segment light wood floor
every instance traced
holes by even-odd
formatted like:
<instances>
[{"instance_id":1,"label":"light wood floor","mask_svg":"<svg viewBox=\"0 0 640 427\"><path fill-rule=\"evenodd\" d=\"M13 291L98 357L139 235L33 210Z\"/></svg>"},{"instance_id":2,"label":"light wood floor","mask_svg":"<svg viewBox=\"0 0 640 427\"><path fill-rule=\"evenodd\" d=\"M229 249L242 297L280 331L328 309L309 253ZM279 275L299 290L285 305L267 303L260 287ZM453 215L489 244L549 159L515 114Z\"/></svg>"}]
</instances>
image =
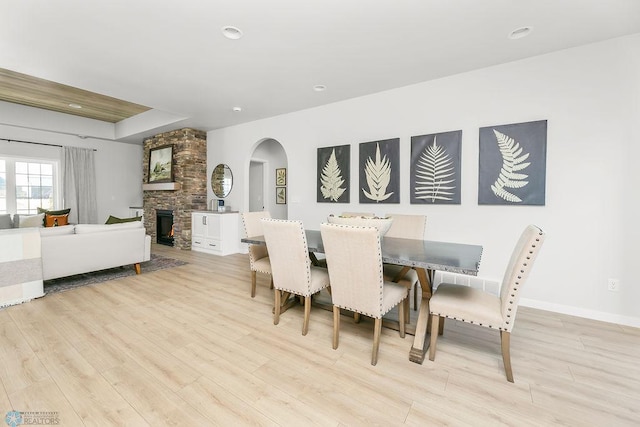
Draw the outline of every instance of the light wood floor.
<instances>
[{"instance_id":1,"label":"light wood floor","mask_svg":"<svg viewBox=\"0 0 640 427\"><path fill-rule=\"evenodd\" d=\"M188 265L81 288L0 310L0 416L12 409L20 411L57 411L61 425L207 426L266 425L272 426L445 425L531 425L616 426L640 424L640 330L525 308L520 309L512 337L512 356L515 384L506 382L501 360L498 332L448 321L439 342L436 360L419 365L408 361L412 336L401 339L395 331L384 328L377 367L370 365L373 322L354 323L344 316L339 349L331 349L332 312L313 308L308 336L301 336L302 307L295 307L282 315L279 326L272 325L272 296L266 276L260 277L256 299L249 298L250 279L247 255L219 257L153 245L153 252L189 261Z\"/></svg>"}]
</instances>

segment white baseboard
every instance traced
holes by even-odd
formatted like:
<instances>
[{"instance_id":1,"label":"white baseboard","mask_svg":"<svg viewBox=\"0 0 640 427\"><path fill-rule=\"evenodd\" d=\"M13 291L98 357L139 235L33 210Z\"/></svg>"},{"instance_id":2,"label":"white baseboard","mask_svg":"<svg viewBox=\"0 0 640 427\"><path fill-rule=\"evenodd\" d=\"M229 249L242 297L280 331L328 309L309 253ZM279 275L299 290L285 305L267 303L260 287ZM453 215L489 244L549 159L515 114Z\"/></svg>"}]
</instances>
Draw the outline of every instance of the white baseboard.
<instances>
[{"instance_id":1,"label":"white baseboard","mask_svg":"<svg viewBox=\"0 0 640 427\"><path fill-rule=\"evenodd\" d=\"M540 301L531 299L521 298L519 304L524 306L564 314L601 321L634 327L640 328L640 318L621 315L576 307Z\"/></svg>"},{"instance_id":2,"label":"white baseboard","mask_svg":"<svg viewBox=\"0 0 640 427\"><path fill-rule=\"evenodd\" d=\"M611 313L558 304L525 298L521 298L519 304L523 306L564 314L595 320L640 328L640 318L620 315ZM442 282L458 284L478 288L498 296L500 286L499 282L494 279L443 272L437 271L434 280L434 288Z\"/></svg>"}]
</instances>

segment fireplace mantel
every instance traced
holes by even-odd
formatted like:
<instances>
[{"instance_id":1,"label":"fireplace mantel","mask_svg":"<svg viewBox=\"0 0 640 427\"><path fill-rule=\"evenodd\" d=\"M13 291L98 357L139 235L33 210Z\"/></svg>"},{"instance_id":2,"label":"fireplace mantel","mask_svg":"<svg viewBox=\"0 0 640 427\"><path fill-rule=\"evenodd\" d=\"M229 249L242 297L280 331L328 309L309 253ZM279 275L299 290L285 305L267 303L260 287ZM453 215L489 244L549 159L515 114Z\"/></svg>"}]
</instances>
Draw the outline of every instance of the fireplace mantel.
<instances>
[{"instance_id":1,"label":"fireplace mantel","mask_svg":"<svg viewBox=\"0 0 640 427\"><path fill-rule=\"evenodd\" d=\"M165 183L153 183L143 184L142 187L143 191L173 191L181 189L181 184L178 182L167 182Z\"/></svg>"}]
</instances>

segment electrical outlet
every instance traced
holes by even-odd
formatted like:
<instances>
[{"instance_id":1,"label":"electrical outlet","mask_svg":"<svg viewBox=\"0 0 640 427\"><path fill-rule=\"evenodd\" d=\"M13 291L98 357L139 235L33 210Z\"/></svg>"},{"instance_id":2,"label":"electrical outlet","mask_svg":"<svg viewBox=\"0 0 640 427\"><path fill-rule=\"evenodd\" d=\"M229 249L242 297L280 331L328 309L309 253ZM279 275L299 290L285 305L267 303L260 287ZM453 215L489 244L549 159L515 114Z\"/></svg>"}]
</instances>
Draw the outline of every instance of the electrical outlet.
<instances>
[{"instance_id":1,"label":"electrical outlet","mask_svg":"<svg viewBox=\"0 0 640 427\"><path fill-rule=\"evenodd\" d=\"M610 291L615 292L617 292L619 289L620 284L618 279L610 279L612 278L608 279L607 289Z\"/></svg>"}]
</instances>

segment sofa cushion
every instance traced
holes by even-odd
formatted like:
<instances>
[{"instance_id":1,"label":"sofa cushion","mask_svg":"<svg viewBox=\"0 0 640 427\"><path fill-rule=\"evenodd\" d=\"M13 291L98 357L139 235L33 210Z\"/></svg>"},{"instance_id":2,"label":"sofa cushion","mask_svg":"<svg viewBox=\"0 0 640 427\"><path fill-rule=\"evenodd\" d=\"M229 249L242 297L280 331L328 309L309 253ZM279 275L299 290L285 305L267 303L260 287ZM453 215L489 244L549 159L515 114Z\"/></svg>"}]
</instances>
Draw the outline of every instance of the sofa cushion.
<instances>
[{"instance_id":1,"label":"sofa cushion","mask_svg":"<svg viewBox=\"0 0 640 427\"><path fill-rule=\"evenodd\" d=\"M10 214L0 214L0 229L8 229L13 228L13 224L12 219Z\"/></svg>"},{"instance_id":2,"label":"sofa cushion","mask_svg":"<svg viewBox=\"0 0 640 427\"><path fill-rule=\"evenodd\" d=\"M121 218L110 215L105 223L106 224L116 224L129 222L140 221L143 219L139 216L127 218Z\"/></svg>"},{"instance_id":3,"label":"sofa cushion","mask_svg":"<svg viewBox=\"0 0 640 427\"><path fill-rule=\"evenodd\" d=\"M45 227L52 227L63 226L68 225L68 218L69 214L53 215L55 214L45 213L45 217L44 222Z\"/></svg>"},{"instance_id":4,"label":"sofa cushion","mask_svg":"<svg viewBox=\"0 0 640 427\"><path fill-rule=\"evenodd\" d=\"M75 227L75 234L86 234L93 233L106 232L115 230L135 228L143 228L142 221L133 221L135 222L130 222L115 224L77 224Z\"/></svg>"},{"instance_id":5,"label":"sofa cushion","mask_svg":"<svg viewBox=\"0 0 640 427\"><path fill-rule=\"evenodd\" d=\"M74 225L66 225L64 226L53 227L41 228L40 231L41 237L53 236L69 234L74 234Z\"/></svg>"},{"instance_id":6,"label":"sofa cushion","mask_svg":"<svg viewBox=\"0 0 640 427\"><path fill-rule=\"evenodd\" d=\"M18 219L18 228L33 227L42 227L44 219L44 213L33 215L15 215ZM15 217L14 218L14 228L15 226Z\"/></svg>"}]
</instances>

